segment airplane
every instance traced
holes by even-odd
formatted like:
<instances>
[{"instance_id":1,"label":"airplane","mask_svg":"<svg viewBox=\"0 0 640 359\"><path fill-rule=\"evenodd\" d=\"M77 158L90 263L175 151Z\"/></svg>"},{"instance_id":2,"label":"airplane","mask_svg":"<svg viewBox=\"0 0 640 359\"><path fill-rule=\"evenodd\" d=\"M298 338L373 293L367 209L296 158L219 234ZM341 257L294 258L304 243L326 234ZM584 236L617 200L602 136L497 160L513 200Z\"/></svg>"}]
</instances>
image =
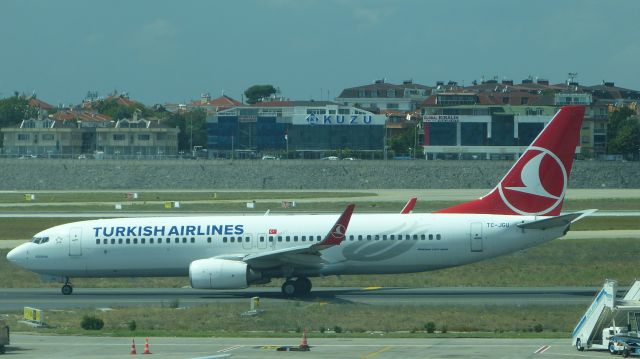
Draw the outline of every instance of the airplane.
<instances>
[{"instance_id":1,"label":"airplane","mask_svg":"<svg viewBox=\"0 0 640 359\"><path fill-rule=\"evenodd\" d=\"M44 276L57 278L64 283L61 290L64 295L72 294L71 277L89 277L188 276L192 289L242 289L254 284L263 284L283 277L282 292L287 297L308 295L313 287L310 278L334 275L373 274L394 274L429 271L472 263L525 249L564 236L572 223L595 211L591 210L565 214L561 213L585 109L581 106L564 106L559 110L496 186L486 196L431 213L409 213L416 202L412 199L401 213L367 214L353 214L355 205L350 203L340 215L198 216L194 217L130 218L89 220L59 225L37 233L32 240L11 250L6 257L12 263Z\"/></svg>"}]
</instances>

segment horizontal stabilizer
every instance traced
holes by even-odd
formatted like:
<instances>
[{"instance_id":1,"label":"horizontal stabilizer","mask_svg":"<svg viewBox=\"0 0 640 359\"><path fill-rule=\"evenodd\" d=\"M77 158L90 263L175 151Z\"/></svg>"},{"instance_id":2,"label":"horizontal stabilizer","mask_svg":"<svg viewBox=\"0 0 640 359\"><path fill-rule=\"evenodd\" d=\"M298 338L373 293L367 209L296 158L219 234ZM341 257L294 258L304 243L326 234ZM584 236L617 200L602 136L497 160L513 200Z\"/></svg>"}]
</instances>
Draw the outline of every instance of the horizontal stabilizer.
<instances>
[{"instance_id":1,"label":"horizontal stabilizer","mask_svg":"<svg viewBox=\"0 0 640 359\"><path fill-rule=\"evenodd\" d=\"M595 212L595 210L587 210L584 211L566 214L534 221L525 223L517 224L518 227L525 229L546 229L560 227L564 227L590 214Z\"/></svg>"}]
</instances>

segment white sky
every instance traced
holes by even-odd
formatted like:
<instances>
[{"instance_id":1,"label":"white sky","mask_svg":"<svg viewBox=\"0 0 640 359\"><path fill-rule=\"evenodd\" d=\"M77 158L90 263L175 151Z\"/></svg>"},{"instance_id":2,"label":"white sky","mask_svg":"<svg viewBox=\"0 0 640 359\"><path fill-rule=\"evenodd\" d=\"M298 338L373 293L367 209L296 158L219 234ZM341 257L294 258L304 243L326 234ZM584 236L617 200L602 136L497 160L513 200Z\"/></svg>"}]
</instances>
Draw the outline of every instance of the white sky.
<instances>
[{"instance_id":1,"label":"white sky","mask_svg":"<svg viewBox=\"0 0 640 359\"><path fill-rule=\"evenodd\" d=\"M185 1L129 0L95 1L1 0L0 8L0 98L11 96L14 91L36 92L39 98L54 105L80 102L89 89L104 96L115 89L128 92L132 98L147 104L189 101L208 91L214 98L224 93L239 100L243 91L251 85L269 83L281 89L283 96L298 100L335 98L344 88L362 85L384 77L393 84L409 78L426 85L452 80L467 84L482 78L512 79L517 83L529 76L547 78L553 83L565 82L568 72L577 72L579 83L594 85L606 80L620 86L640 90L640 1L558 0L515 1L508 0L396 1L357 0Z\"/></svg>"}]
</instances>

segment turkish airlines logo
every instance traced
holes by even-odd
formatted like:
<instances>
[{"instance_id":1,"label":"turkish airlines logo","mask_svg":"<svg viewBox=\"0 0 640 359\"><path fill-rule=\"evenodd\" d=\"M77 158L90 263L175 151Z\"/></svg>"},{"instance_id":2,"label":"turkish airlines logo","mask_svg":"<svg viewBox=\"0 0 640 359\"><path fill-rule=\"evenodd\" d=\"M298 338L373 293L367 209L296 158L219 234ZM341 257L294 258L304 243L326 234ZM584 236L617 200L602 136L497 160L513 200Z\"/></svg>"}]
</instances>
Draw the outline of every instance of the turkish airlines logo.
<instances>
[{"instance_id":1,"label":"turkish airlines logo","mask_svg":"<svg viewBox=\"0 0 640 359\"><path fill-rule=\"evenodd\" d=\"M345 234L346 229L344 225L340 224L337 224L334 228L332 235L337 239L343 239Z\"/></svg>"},{"instance_id":2,"label":"turkish airlines logo","mask_svg":"<svg viewBox=\"0 0 640 359\"><path fill-rule=\"evenodd\" d=\"M506 205L515 212L522 215L543 215L551 211L561 203L564 197L567 187L568 176L565 168L559 157L547 149L539 147L531 147L498 186L500 196Z\"/></svg>"}]
</instances>

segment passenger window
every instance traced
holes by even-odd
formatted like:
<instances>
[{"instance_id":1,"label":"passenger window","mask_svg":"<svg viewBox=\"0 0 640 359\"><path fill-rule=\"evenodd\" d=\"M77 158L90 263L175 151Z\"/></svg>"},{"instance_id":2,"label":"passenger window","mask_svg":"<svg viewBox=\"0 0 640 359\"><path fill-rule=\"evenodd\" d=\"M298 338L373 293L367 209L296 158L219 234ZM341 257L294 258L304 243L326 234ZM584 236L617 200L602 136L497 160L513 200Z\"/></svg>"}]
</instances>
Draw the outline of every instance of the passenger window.
<instances>
[{"instance_id":1,"label":"passenger window","mask_svg":"<svg viewBox=\"0 0 640 359\"><path fill-rule=\"evenodd\" d=\"M154 244L154 238L150 238L150 240L149 238L150 244Z\"/></svg>"},{"instance_id":2,"label":"passenger window","mask_svg":"<svg viewBox=\"0 0 640 359\"><path fill-rule=\"evenodd\" d=\"M141 240L141 244L145 244L145 238L141 238L140 242Z\"/></svg>"},{"instance_id":3,"label":"passenger window","mask_svg":"<svg viewBox=\"0 0 640 359\"><path fill-rule=\"evenodd\" d=\"M130 240L128 237L125 242L127 243L125 244L130 244Z\"/></svg>"},{"instance_id":4,"label":"passenger window","mask_svg":"<svg viewBox=\"0 0 640 359\"><path fill-rule=\"evenodd\" d=\"M166 238L165 242L168 244L170 243L170 238Z\"/></svg>"},{"instance_id":5,"label":"passenger window","mask_svg":"<svg viewBox=\"0 0 640 359\"><path fill-rule=\"evenodd\" d=\"M317 236L317 241L321 241L321 236Z\"/></svg>"},{"instance_id":6,"label":"passenger window","mask_svg":"<svg viewBox=\"0 0 640 359\"><path fill-rule=\"evenodd\" d=\"M175 238L174 240L175 244L179 244L180 239L179 238Z\"/></svg>"},{"instance_id":7,"label":"passenger window","mask_svg":"<svg viewBox=\"0 0 640 359\"><path fill-rule=\"evenodd\" d=\"M195 239L193 236L191 239L191 243L195 243Z\"/></svg>"},{"instance_id":8,"label":"passenger window","mask_svg":"<svg viewBox=\"0 0 640 359\"><path fill-rule=\"evenodd\" d=\"M429 240L433 240L433 234L429 234Z\"/></svg>"},{"instance_id":9,"label":"passenger window","mask_svg":"<svg viewBox=\"0 0 640 359\"><path fill-rule=\"evenodd\" d=\"M108 240L106 238L104 239L103 240L103 244L107 244Z\"/></svg>"},{"instance_id":10,"label":"passenger window","mask_svg":"<svg viewBox=\"0 0 640 359\"><path fill-rule=\"evenodd\" d=\"M296 243L298 240L298 236L294 236L293 239Z\"/></svg>"},{"instance_id":11,"label":"passenger window","mask_svg":"<svg viewBox=\"0 0 640 359\"><path fill-rule=\"evenodd\" d=\"M100 244L100 239L96 239L96 244L100 245L98 244Z\"/></svg>"},{"instance_id":12,"label":"passenger window","mask_svg":"<svg viewBox=\"0 0 640 359\"><path fill-rule=\"evenodd\" d=\"M133 239L133 244L137 244L138 243L138 239L136 238Z\"/></svg>"},{"instance_id":13,"label":"passenger window","mask_svg":"<svg viewBox=\"0 0 640 359\"><path fill-rule=\"evenodd\" d=\"M118 239L118 244L122 244L123 243L123 239L121 238Z\"/></svg>"},{"instance_id":14,"label":"passenger window","mask_svg":"<svg viewBox=\"0 0 640 359\"><path fill-rule=\"evenodd\" d=\"M274 238L273 236L269 236L268 239L269 242L273 242Z\"/></svg>"},{"instance_id":15,"label":"passenger window","mask_svg":"<svg viewBox=\"0 0 640 359\"><path fill-rule=\"evenodd\" d=\"M278 242L281 242L282 240L282 236L278 236Z\"/></svg>"},{"instance_id":16,"label":"passenger window","mask_svg":"<svg viewBox=\"0 0 640 359\"><path fill-rule=\"evenodd\" d=\"M426 237L423 233L421 236L421 240L425 240L426 238Z\"/></svg>"},{"instance_id":17,"label":"passenger window","mask_svg":"<svg viewBox=\"0 0 640 359\"><path fill-rule=\"evenodd\" d=\"M223 237L223 243L227 243L227 237Z\"/></svg>"},{"instance_id":18,"label":"passenger window","mask_svg":"<svg viewBox=\"0 0 640 359\"><path fill-rule=\"evenodd\" d=\"M376 240L376 241L380 239L380 236L378 235L374 235L374 240Z\"/></svg>"},{"instance_id":19,"label":"passenger window","mask_svg":"<svg viewBox=\"0 0 640 359\"><path fill-rule=\"evenodd\" d=\"M113 238L112 237L111 242L112 245L115 244L115 238Z\"/></svg>"},{"instance_id":20,"label":"passenger window","mask_svg":"<svg viewBox=\"0 0 640 359\"><path fill-rule=\"evenodd\" d=\"M390 240L394 240L395 238L395 236L394 235L390 235Z\"/></svg>"},{"instance_id":21,"label":"passenger window","mask_svg":"<svg viewBox=\"0 0 640 359\"><path fill-rule=\"evenodd\" d=\"M207 243L211 243L211 237L208 237L207 239Z\"/></svg>"},{"instance_id":22,"label":"passenger window","mask_svg":"<svg viewBox=\"0 0 640 359\"><path fill-rule=\"evenodd\" d=\"M372 236L371 235L367 235L367 240L371 240L372 238Z\"/></svg>"},{"instance_id":23,"label":"passenger window","mask_svg":"<svg viewBox=\"0 0 640 359\"><path fill-rule=\"evenodd\" d=\"M290 242L290 236L287 236L285 237L287 242Z\"/></svg>"},{"instance_id":24,"label":"passenger window","mask_svg":"<svg viewBox=\"0 0 640 359\"><path fill-rule=\"evenodd\" d=\"M306 241L306 236L301 236L301 241Z\"/></svg>"},{"instance_id":25,"label":"passenger window","mask_svg":"<svg viewBox=\"0 0 640 359\"><path fill-rule=\"evenodd\" d=\"M413 240L417 240L418 239L418 235L416 234L413 235Z\"/></svg>"},{"instance_id":26,"label":"passenger window","mask_svg":"<svg viewBox=\"0 0 640 359\"><path fill-rule=\"evenodd\" d=\"M260 242L264 242L265 240L266 239L262 236L260 236L259 239Z\"/></svg>"},{"instance_id":27,"label":"passenger window","mask_svg":"<svg viewBox=\"0 0 640 359\"><path fill-rule=\"evenodd\" d=\"M182 243L185 244L183 243L187 243L187 238L185 237L182 238Z\"/></svg>"},{"instance_id":28,"label":"passenger window","mask_svg":"<svg viewBox=\"0 0 640 359\"><path fill-rule=\"evenodd\" d=\"M231 243L235 243L235 237L231 237L229 238Z\"/></svg>"},{"instance_id":29,"label":"passenger window","mask_svg":"<svg viewBox=\"0 0 640 359\"><path fill-rule=\"evenodd\" d=\"M441 235L439 234L436 235L436 240L441 240Z\"/></svg>"},{"instance_id":30,"label":"passenger window","mask_svg":"<svg viewBox=\"0 0 640 359\"><path fill-rule=\"evenodd\" d=\"M246 243L250 242L250 237L245 237L245 242L248 242Z\"/></svg>"}]
</instances>

